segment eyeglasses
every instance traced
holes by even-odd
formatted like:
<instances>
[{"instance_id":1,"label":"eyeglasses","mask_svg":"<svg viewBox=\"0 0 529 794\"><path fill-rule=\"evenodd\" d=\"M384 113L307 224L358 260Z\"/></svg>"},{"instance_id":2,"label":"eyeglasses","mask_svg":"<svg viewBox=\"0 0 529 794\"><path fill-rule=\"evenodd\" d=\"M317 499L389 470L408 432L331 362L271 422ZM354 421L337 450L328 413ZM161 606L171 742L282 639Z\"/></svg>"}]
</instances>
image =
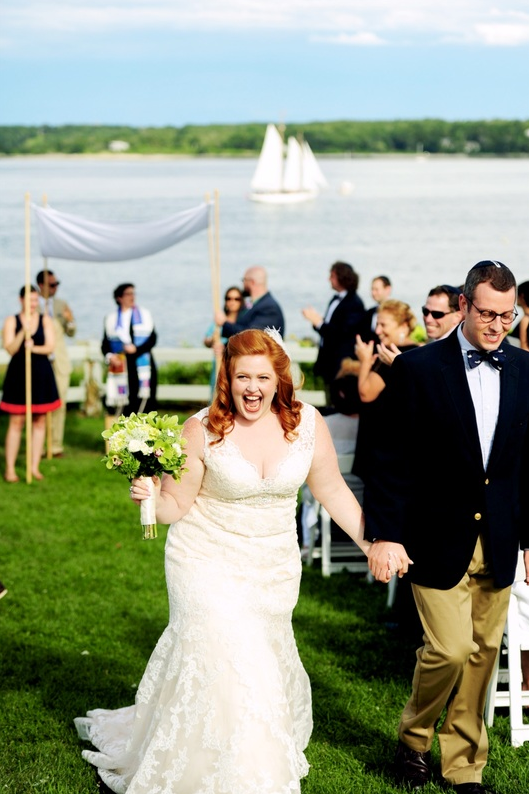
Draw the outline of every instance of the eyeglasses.
<instances>
[{"instance_id":1,"label":"eyeglasses","mask_svg":"<svg viewBox=\"0 0 529 794\"><path fill-rule=\"evenodd\" d=\"M58 287L60 283L60 281L55 281L57 282L48 282L48 287L52 288L54 287Z\"/></svg>"},{"instance_id":2,"label":"eyeglasses","mask_svg":"<svg viewBox=\"0 0 529 794\"><path fill-rule=\"evenodd\" d=\"M424 306L422 308L422 313L425 318L429 315L431 315L433 319L438 320L442 319L445 316L451 313L452 311L444 312L437 310L431 310Z\"/></svg>"},{"instance_id":3,"label":"eyeglasses","mask_svg":"<svg viewBox=\"0 0 529 794\"><path fill-rule=\"evenodd\" d=\"M243 301L242 300L242 298L238 296L231 296L229 295L225 297L225 301L231 300L239 302Z\"/></svg>"},{"instance_id":4,"label":"eyeglasses","mask_svg":"<svg viewBox=\"0 0 529 794\"><path fill-rule=\"evenodd\" d=\"M479 314L482 322L489 324L493 322L498 316L503 325L510 325L518 315L517 309L515 309L501 313L497 313L491 310L480 310L467 295L465 298L474 308Z\"/></svg>"}]
</instances>

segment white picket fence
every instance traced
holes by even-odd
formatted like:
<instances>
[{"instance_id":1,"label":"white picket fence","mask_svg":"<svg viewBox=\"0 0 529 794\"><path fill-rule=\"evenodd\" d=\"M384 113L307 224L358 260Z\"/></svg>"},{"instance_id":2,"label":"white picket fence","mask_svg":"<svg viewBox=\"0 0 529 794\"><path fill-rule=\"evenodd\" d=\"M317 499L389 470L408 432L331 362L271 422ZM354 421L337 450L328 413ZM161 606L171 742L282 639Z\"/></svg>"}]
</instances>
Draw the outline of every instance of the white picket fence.
<instances>
[{"instance_id":1,"label":"white picket fence","mask_svg":"<svg viewBox=\"0 0 529 794\"><path fill-rule=\"evenodd\" d=\"M98 341L90 340L68 345L68 351L73 367L84 369L84 379L79 386L70 386L67 398L68 403L84 403L86 396L86 385L90 379L99 385L101 396L104 392L103 381L104 361ZM157 390L157 400L161 402L186 403L201 402L207 405L210 400L210 386L202 384L159 384ZM189 364L212 361L212 351L206 347L194 348L175 348L155 347L154 356L158 366L175 362ZM293 362L300 363L314 363L317 353L317 348L303 346L289 341L286 346ZM325 406L325 393L321 390L302 390L297 391L297 398L316 406ZM5 350L0 350L0 364L8 364L9 357Z\"/></svg>"}]
</instances>

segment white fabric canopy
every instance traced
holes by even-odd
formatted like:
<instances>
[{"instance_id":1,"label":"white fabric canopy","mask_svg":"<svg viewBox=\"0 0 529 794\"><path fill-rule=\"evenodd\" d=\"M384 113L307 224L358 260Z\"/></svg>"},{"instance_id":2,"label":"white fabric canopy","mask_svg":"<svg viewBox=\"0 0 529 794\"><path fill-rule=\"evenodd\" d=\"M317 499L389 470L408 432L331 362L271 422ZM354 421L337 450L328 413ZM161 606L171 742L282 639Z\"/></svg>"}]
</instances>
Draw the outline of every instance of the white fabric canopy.
<instances>
[{"instance_id":1,"label":"white fabric canopy","mask_svg":"<svg viewBox=\"0 0 529 794\"><path fill-rule=\"evenodd\" d=\"M161 220L143 223L112 224L96 222L78 216L57 211L49 207L33 206L36 216L40 249L42 257L98 262L105 262L129 260L148 256L172 246L208 227L210 204L203 203L198 206Z\"/></svg>"}]
</instances>

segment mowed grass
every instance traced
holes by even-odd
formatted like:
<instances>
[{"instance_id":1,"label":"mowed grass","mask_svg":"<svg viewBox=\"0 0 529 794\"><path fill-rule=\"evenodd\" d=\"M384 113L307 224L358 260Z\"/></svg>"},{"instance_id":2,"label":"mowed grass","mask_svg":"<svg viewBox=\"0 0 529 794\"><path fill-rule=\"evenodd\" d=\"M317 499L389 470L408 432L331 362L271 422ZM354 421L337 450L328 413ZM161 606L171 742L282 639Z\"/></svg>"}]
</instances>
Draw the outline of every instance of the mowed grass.
<instances>
[{"instance_id":1,"label":"mowed grass","mask_svg":"<svg viewBox=\"0 0 529 794\"><path fill-rule=\"evenodd\" d=\"M93 794L98 791L94 769L80 758L80 744L71 721L93 707L114 708L130 704L150 653L168 619L163 562L165 527L160 527L157 541L142 541L137 508L128 500L128 482L103 466L102 419L89 419L73 411L68 413L66 457L43 462L44 481L29 485L0 483L0 578L10 591L0 603L0 793ZM386 627L385 587L367 583L362 575L343 573L323 580L318 567L304 570L300 598L294 619L298 647L313 686L314 730L307 754L312 770L302 784L303 794L389 794L400 790L392 778L391 767L399 715L407 697L414 663L414 643ZM526 794L529 790L529 743L517 750L510 746L508 716L497 716L490 734L491 750L485 781L502 794ZM438 780L426 787L425 794L444 791ZM0 438L5 437L6 417L0 418Z\"/></svg>"}]
</instances>

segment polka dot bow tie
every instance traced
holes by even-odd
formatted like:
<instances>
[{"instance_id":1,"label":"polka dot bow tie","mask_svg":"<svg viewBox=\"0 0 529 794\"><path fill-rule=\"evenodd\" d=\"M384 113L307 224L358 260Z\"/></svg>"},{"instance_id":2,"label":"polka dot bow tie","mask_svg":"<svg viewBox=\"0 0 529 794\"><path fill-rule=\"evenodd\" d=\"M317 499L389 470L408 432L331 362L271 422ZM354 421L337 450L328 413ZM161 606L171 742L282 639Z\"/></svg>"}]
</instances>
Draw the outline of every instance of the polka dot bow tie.
<instances>
[{"instance_id":1,"label":"polka dot bow tie","mask_svg":"<svg viewBox=\"0 0 529 794\"><path fill-rule=\"evenodd\" d=\"M483 361L487 361L492 366L498 370L501 371L506 360L506 355L501 348L493 351L484 351L470 350L466 351L469 365L471 369L472 369L480 365Z\"/></svg>"}]
</instances>

